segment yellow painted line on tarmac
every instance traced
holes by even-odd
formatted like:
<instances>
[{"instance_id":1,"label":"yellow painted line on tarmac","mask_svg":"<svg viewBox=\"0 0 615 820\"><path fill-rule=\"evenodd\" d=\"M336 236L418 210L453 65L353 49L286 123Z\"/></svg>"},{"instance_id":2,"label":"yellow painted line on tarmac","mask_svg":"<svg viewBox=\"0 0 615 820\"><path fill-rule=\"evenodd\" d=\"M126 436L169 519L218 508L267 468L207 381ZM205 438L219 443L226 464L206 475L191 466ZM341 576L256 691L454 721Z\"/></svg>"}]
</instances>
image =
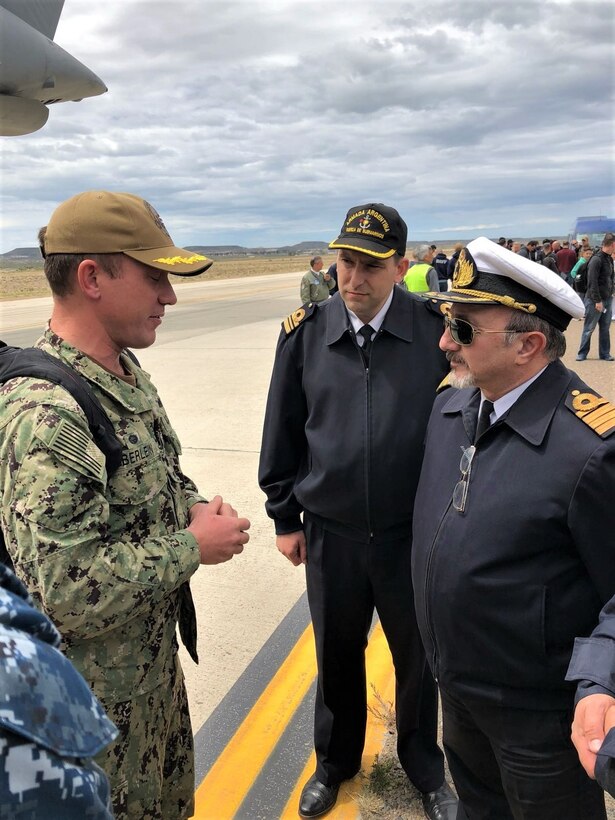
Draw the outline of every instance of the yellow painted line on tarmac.
<instances>
[{"instance_id":1,"label":"yellow painted line on tarmac","mask_svg":"<svg viewBox=\"0 0 615 820\"><path fill-rule=\"evenodd\" d=\"M391 655L380 623L378 621L371 634L366 653L368 696L368 704L378 712L381 708L375 693L386 703L394 703L395 679ZM362 778L358 775L351 780L345 782L341 785L336 806L326 816L332 820L358 820L360 814L357 797L362 787ZM382 721L368 710L365 745L362 760L361 771L367 774L371 769L375 758L382 750L386 729ZM315 770L315 755L313 751L288 800L279 820L295 820L298 815L297 808L303 785Z\"/></svg>"},{"instance_id":2,"label":"yellow painted line on tarmac","mask_svg":"<svg viewBox=\"0 0 615 820\"><path fill-rule=\"evenodd\" d=\"M314 680L316 668L312 627L311 623L303 633L213 766L196 791L194 820L229 820L234 816Z\"/></svg>"}]
</instances>

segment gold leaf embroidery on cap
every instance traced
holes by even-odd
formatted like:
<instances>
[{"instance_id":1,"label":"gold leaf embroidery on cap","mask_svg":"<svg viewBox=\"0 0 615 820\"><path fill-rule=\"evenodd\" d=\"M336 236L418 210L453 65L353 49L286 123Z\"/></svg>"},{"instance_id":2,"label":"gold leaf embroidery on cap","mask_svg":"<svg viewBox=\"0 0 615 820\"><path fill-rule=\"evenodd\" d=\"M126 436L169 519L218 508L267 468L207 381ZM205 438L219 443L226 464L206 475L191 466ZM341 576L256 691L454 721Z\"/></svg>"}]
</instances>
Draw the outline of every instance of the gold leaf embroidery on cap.
<instances>
[{"instance_id":1,"label":"gold leaf embroidery on cap","mask_svg":"<svg viewBox=\"0 0 615 820\"><path fill-rule=\"evenodd\" d=\"M473 261L464 248L460 254L454 270L453 281L453 289L464 288L472 284L476 277L476 269Z\"/></svg>"},{"instance_id":2,"label":"gold leaf embroidery on cap","mask_svg":"<svg viewBox=\"0 0 615 820\"><path fill-rule=\"evenodd\" d=\"M199 261L207 261L207 258L201 255L196 254L189 257L174 256L176 257L165 257L159 258L152 260L155 262L171 265L172 266L176 264L192 264Z\"/></svg>"}]
</instances>

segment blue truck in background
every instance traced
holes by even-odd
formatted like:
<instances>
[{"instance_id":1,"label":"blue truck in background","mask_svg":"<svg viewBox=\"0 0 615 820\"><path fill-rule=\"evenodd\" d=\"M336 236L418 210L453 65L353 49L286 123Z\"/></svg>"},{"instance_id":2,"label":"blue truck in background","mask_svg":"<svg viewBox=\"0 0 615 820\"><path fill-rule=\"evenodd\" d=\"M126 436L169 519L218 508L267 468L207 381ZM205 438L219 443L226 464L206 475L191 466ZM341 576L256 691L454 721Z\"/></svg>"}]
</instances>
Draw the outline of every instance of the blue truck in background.
<instances>
[{"instance_id":1,"label":"blue truck in background","mask_svg":"<svg viewBox=\"0 0 615 820\"><path fill-rule=\"evenodd\" d=\"M573 227L569 235L570 240L575 239L580 241L582 236L588 236L590 246L595 247L600 247L602 243L605 233L610 232L615 233L615 218L609 218L605 216L585 216L577 218Z\"/></svg>"}]
</instances>

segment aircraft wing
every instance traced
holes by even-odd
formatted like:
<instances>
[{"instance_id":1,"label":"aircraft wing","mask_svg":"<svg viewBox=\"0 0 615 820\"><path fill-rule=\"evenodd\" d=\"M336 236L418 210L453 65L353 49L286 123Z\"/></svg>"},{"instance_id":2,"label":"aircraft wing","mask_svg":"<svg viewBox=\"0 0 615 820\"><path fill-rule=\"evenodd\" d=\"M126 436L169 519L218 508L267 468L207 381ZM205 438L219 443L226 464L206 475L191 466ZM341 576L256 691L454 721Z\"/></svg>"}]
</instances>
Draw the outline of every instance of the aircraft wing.
<instances>
[{"instance_id":1,"label":"aircraft wing","mask_svg":"<svg viewBox=\"0 0 615 820\"><path fill-rule=\"evenodd\" d=\"M48 38L53 41L65 0L0 0L0 5Z\"/></svg>"}]
</instances>

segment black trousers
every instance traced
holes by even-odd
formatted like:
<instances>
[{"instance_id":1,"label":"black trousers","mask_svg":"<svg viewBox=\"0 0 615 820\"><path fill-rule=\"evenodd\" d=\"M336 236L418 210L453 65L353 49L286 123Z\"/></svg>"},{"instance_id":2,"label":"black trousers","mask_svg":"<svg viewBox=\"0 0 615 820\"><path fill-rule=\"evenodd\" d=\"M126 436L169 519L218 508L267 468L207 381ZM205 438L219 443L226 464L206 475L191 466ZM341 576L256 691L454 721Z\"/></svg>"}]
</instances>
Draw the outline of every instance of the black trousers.
<instances>
[{"instance_id":1,"label":"black trousers","mask_svg":"<svg viewBox=\"0 0 615 820\"><path fill-rule=\"evenodd\" d=\"M307 547L307 590L315 637L318 671L314 731L318 779L328 786L352 777L359 771L364 744L367 712L365 653L373 613L376 608L393 657L396 677L396 712L399 760L410 780L422 792L433 791L444 782L444 759L437 743L437 689L427 665L415 617L410 565L410 538L375 544L366 544L343 538L325 530L305 516Z\"/></svg>"},{"instance_id":2,"label":"black trousers","mask_svg":"<svg viewBox=\"0 0 615 820\"><path fill-rule=\"evenodd\" d=\"M460 800L457 820L589 820L605 820L604 796L599 786L587 776L580 764L570 738L572 711L541 711L509 708L480 699L469 701L441 689L444 745L450 769Z\"/></svg>"}]
</instances>

